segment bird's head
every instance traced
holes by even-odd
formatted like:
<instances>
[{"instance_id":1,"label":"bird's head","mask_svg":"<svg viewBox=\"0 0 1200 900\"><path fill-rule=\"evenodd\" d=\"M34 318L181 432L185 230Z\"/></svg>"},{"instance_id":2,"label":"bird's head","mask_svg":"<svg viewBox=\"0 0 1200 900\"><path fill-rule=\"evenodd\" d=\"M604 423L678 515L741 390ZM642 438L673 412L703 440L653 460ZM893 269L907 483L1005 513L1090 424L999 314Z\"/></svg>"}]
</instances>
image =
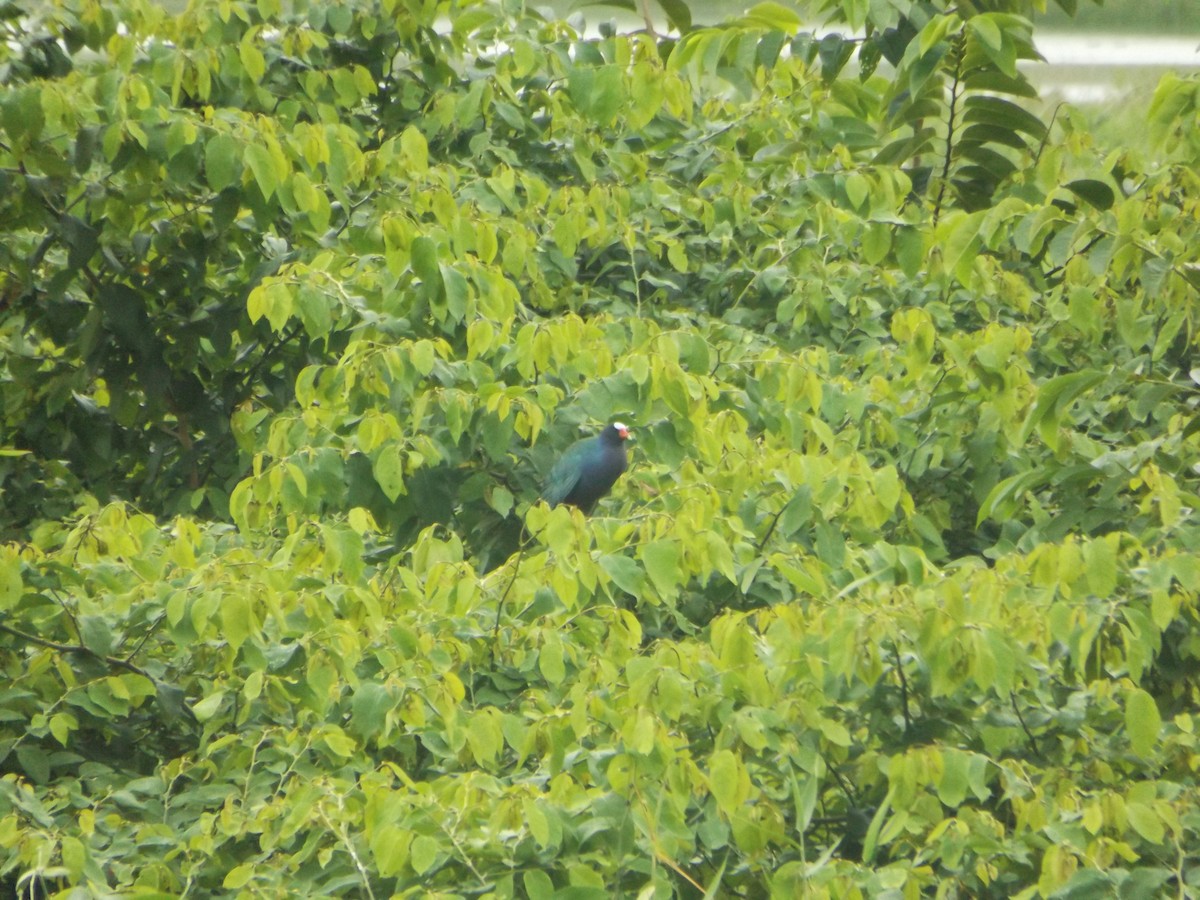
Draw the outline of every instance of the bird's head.
<instances>
[{"instance_id":1,"label":"bird's head","mask_svg":"<svg viewBox=\"0 0 1200 900\"><path fill-rule=\"evenodd\" d=\"M600 432L599 439L604 445L611 447L619 447L626 441L630 439L632 433L630 427L620 422L613 422Z\"/></svg>"}]
</instances>

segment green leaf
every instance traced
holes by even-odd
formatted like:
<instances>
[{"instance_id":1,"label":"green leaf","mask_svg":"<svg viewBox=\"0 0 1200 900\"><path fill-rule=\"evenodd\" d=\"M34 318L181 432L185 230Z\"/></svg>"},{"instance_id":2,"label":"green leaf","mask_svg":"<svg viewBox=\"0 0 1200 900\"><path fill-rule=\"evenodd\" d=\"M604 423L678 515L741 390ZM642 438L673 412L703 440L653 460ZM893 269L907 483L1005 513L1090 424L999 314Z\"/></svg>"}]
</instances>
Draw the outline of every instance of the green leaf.
<instances>
[{"instance_id":1,"label":"green leaf","mask_svg":"<svg viewBox=\"0 0 1200 900\"><path fill-rule=\"evenodd\" d=\"M822 78L827 82L832 82L850 60L857 45L854 41L850 41L835 33L830 33L823 36L818 43L818 54L822 67Z\"/></svg>"},{"instance_id":2,"label":"green leaf","mask_svg":"<svg viewBox=\"0 0 1200 900\"><path fill-rule=\"evenodd\" d=\"M65 748L68 744L70 733L78 728L78 722L73 715L60 713L51 717L49 721L49 729L51 733L60 744Z\"/></svg>"},{"instance_id":3,"label":"green leaf","mask_svg":"<svg viewBox=\"0 0 1200 900\"><path fill-rule=\"evenodd\" d=\"M550 684L555 685L559 684L565 679L566 675L562 642L556 634L550 632L538 653L538 667L541 674Z\"/></svg>"},{"instance_id":4,"label":"green leaf","mask_svg":"<svg viewBox=\"0 0 1200 900\"><path fill-rule=\"evenodd\" d=\"M239 148L237 142L227 134L217 133L206 142L204 158L206 178L210 188L215 192L220 192L237 182L240 178L241 166Z\"/></svg>"},{"instance_id":5,"label":"green leaf","mask_svg":"<svg viewBox=\"0 0 1200 900\"><path fill-rule=\"evenodd\" d=\"M1162 820L1151 807L1143 803L1131 802L1126 805L1126 813L1129 823L1142 838L1151 844L1157 846L1162 845L1165 837L1165 828Z\"/></svg>"},{"instance_id":6,"label":"green leaf","mask_svg":"<svg viewBox=\"0 0 1200 900\"><path fill-rule=\"evenodd\" d=\"M371 682L363 682L355 692L351 705L352 715L349 726L355 733L363 737L379 736L386 731L386 715L392 708L393 700L389 691L382 685Z\"/></svg>"},{"instance_id":7,"label":"green leaf","mask_svg":"<svg viewBox=\"0 0 1200 900\"><path fill-rule=\"evenodd\" d=\"M1116 198L1113 189L1105 182L1093 179L1078 179L1063 185L1070 191L1097 209L1103 211L1110 209L1114 204Z\"/></svg>"},{"instance_id":8,"label":"green leaf","mask_svg":"<svg viewBox=\"0 0 1200 900\"><path fill-rule=\"evenodd\" d=\"M260 191L265 199L269 200L274 194L279 185L271 152L267 147L257 143L251 143L245 149L245 157Z\"/></svg>"},{"instance_id":9,"label":"green leaf","mask_svg":"<svg viewBox=\"0 0 1200 900\"><path fill-rule=\"evenodd\" d=\"M68 249L68 266L72 269L79 269L88 263L91 259L99 245L99 232L94 228L75 216L63 215L59 223L63 241Z\"/></svg>"},{"instance_id":10,"label":"green leaf","mask_svg":"<svg viewBox=\"0 0 1200 900\"><path fill-rule=\"evenodd\" d=\"M503 744L503 737L501 733L499 716L479 713L470 718L467 728L467 738L475 763L481 766L488 766L494 764Z\"/></svg>"},{"instance_id":11,"label":"green leaf","mask_svg":"<svg viewBox=\"0 0 1200 900\"><path fill-rule=\"evenodd\" d=\"M988 48L994 50L999 50L1003 44L1003 36L1000 28L990 15L985 14L971 17L968 21L968 25L971 29Z\"/></svg>"},{"instance_id":12,"label":"green leaf","mask_svg":"<svg viewBox=\"0 0 1200 900\"><path fill-rule=\"evenodd\" d=\"M196 719L202 723L207 721L213 717L220 708L226 696L226 692L219 690L210 694L196 703L192 705L192 712Z\"/></svg>"},{"instance_id":13,"label":"green leaf","mask_svg":"<svg viewBox=\"0 0 1200 900\"><path fill-rule=\"evenodd\" d=\"M417 174L424 174L428 169L428 144L425 137L419 129L410 125L401 133L400 140L401 158L407 171Z\"/></svg>"},{"instance_id":14,"label":"green leaf","mask_svg":"<svg viewBox=\"0 0 1200 900\"><path fill-rule=\"evenodd\" d=\"M736 755L730 750L720 750L712 754L709 761L709 788L720 809L729 817L738 814L742 800L740 786L742 775L742 766Z\"/></svg>"},{"instance_id":15,"label":"green leaf","mask_svg":"<svg viewBox=\"0 0 1200 900\"><path fill-rule=\"evenodd\" d=\"M413 272L424 282L431 287L441 288L442 270L438 261L437 246L433 240L426 236L419 236L412 241L410 250Z\"/></svg>"},{"instance_id":16,"label":"green leaf","mask_svg":"<svg viewBox=\"0 0 1200 900\"><path fill-rule=\"evenodd\" d=\"M906 227L896 228L894 244L896 260L901 269L907 277L912 278L916 276L924 262L925 250L925 243L924 236L919 229Z\"/></svg>"},{"instance_id":17,"label":"green leaf","mask_svg":"<svg viewBox=\"0 0 1200 900\"><path fill-rule=\"evenodd\" d=\"M759 2L746 11L744 20L749 24L782 31L788 34L794 34L802 24L802 20L794 9L777 2Z\"/></svg>"},{"instance_id":18,"label":"green leaf","mask_svg":"<svg viewBox=\"0 0 1200 900\"><path fill-rule=\"evenodd\" d=\"M867 179L857 172L852 172L845 177L845 188L847 196L852 207L860 210L864 208L870 191L870 185Z\"/></svg>"},{"instance_id":19,"label":"green leaf","mask_svg":"<svg viewBox=\"0 0 1200 900\"><path fill-rule=\"evenodd\" d=\"M6 91L0 104L0 119L6 132L14 139L36 139L44 127L45 117L42 106L41 91L38 86L27 85Z\"/></svg>"},{"instance_id":20,"label":"green leaf","mask_svg":"<svg viewBox=\"0 0 1200 900\"><path fill-rule=\"evenodd\" d=\"M330 299L321 291L308 284L300 284L295 296L295 309L309 336L314 338L323 337L329 333L333 324L333 315Z\"/></svg>"},{"instance_id":21,"label":"green leaf","mask_svg":"<svg viewBox=\"0 0 1200 900\"><path fill-rule=\"evenodd\" d=\"M530 900L551 900L555 895L554 885L548 874L540 870L530 870L523 874L522 881L526 894Z\"/></svg>"},{"instance_id":22,"label":"green leaf","mask_svg":"<svg viewBox=\"0 0 1200 900\"><path fill-rule=\"evenodd\" d=\"M371 851L381 877L392 877L399 873L408 861L413 835L411 831L393 824L386 824L375 831L370 840Z\"/></svg>"},{"instance_id":23,"label":"green leaf","mask_svg":"<svg viewBox=\"0 0 1200 900\"><path fill-rule=\"evenodd\" d=\"M428 376L433 370L436 360L436 352L433 343L427 340L420 340L415 342L410 346L411 360L415 370L423 376Z\"/></svg>"},{"instance_id":24,"label":"green leaf","mask_svg":"<svg viewBox=\"0 0 1200 900\"><path fill-rule=\"evenodd\" d=\"M572 69L567 80L567 91L573 105L583 114L602 127L610 125L626 99L624 73L620 67L613 65L594 67L578 67Z\"/></svg>"},{"instance_id":25,"label":"green leaf","mask_svg":"<svg viewBox=\"0 0 1200 900\"><path fill-rule=\"evenodd\" d=\"M382 448L373 462L373 471L375 479L380 488L391 502L395 502L400 495L405 493L404 464L403 456L399 447L392 442Z\"/></svg>"},{"instance_id":26,"label":"green leaf","mask_svg":"<svg viewBox=\"0 0 1200 900\"><path fill-rule=\"evenodd\" d=\"M942 771L937 786L938 799L946 806L952 809L959 807L965 800L968 788L968 774L969 756L961 751L947 750L942 753Z\"/></svg>"},{"instance_id":27,"label":"green leaf","mask_svg":"<svg viewBox=\"0 0 1200 900\"><path fill-rule=\"evenodd\" d=\"M658 0L659 4L667 15L669 24L682 34L692 29L692 16L690 7L686 0Z\"/></svg>"},{"instance_id":28,"label":"green leaf","mask_svg":"<svg viewBox=\"0 0 1200 900\"><path fill-rule=\"evenodd\" d=\"M341 729L334 726L329 726L322 731L321 738L326 746L336 755L344 759L352 757L358 749L358 744L349 736L344 733Z\"/></svg>"},{"instance_id":29,"label":"green leaf","mask_svg":"<svg viewBox=\"0 0 1200 900\"><path fill-rule=\"evenodd\" d=\"M47 784L50 779L50 762L49 755L38 747L31 744L23 744L16 747L17 760L28 777L37 784Z\"/></svg>"},{"instance_id":30,"label":"green leaf","mask_svg":"<svg viewBox=\"0 0 1200 900\"><path fill-rule=\"evenodd\" d=\"M251 601L249 597L243 594L234 594L224 598L220 606L220 612L222 633L232 648L237 649L244 643L254 629Z\"/></svg>"},{"instance_id":31,"label":"green leaf","mask_svg":"<svg viewBox=\"0 0 1200 900\"><path fill-rule=\"evenodd\" d=\"M1134 689L1127 695L1125 705L1125 724L1131 747L1134 753L1143 757L1149 757L1157 743L1162 725L1161 718L1156 702L1150 694L1141 689Z\"/></svg>"},{"instance_id":32,"label":"green leaf","mask_svg":"<svg viewBox=\"0 0 1200 900\"><path fill-rule=\"evenodd\" d=\"M112 652L114 645L114 636L110 626L104 617L95 615L83 615L78 618L81 643L100 656L107 656Z\"/></svg>"},{"instance_id":33,"label":"green leaf","mask_svg":"<svg viewBox=\"0 0 1200 900\"><path fill-rule=\"evenodd\" d=\"M991 489L980 506L976 522L977 526L989 518L1002 522L1014 515L1018 505L1028 491L1046 482L1051 473L1044 469L1033 469L1001 480Z\"/></svg>"},{"instance_id":34,"label":"green leaf","mask_svg":"<svg viewBox=\"0 0 1200 900\"><path fill-rule=\"evenodd\" d=\"M257 866L252 862L247 862L239 865L230 870L223 880L222 885L225 889L232 890L237 890L249 883L254 876Z\"/></svg>"},{"instance_id":35,"label":"green leaf","mask_svg":"<svg viewBox=\"0 0 1200 900\"><path fill-rule=\"evenodd\" d=\"M890 786L888 793L876 810L869 824L863 843L862 859L864 863L871 864L875 857L878 847L879 836L884 823L887 819L889 813L892 809L892 804L895 788Z\"/></svg>"},{"instance_id":36,"label":"green leaf","mask_svg":"<svg viewBox=\"0 0 1200 900\"><path fill-rule=\"evenodd\" d=\"M952 271L959 282L965 285L969 284L974 267L975 259L982 242L979 236L979 232L983 219L981 214L968 214L955 219L944 242L945 265L948 270Z\"/></svg>"},{"instance_id":37,"label":"green leaf","mask_svg":"<svg viewBox=\"0 0 1200 900\"><path fill-rule=\"evenodd\" d=\"M252 81L261 81L267 71L263 53L252 43L254 31L248 31L239 45L239 58L246 73Z\"/></svg>"},{"instance_id":38,"label":"green leaf","mask_svg":"<svg viewBox=\"0 0 1200 900\"><path fill-rule=\"evenodd\" d=\"M441 278L443 282L446 296L447 308L453 320L462 322L466 317L468 312L470 299L470 291L469 284L465 276L454 267L445 266L441 268Z\"/></svg>"},{"instance_id":39,"label":"green leaf","mask_svg":"<svg viewBox=\"0 0 1200 900\"><path fill-rule=\"evenodd\" d=\"M1077 398L1105 380L1107 374L1094 370L1084 370L1052 378L1039 387L1036 400L1021 429L1017 444L1024 444L1036 426L1045 443L1053 449L1059 447L1058 431L1069 407Z\"/></svg>"},{"instance_id":40,"label":"green leaf","mask_svg":"<svg viewBox=\"0 0 1200 900\"><path fill-rule=\"evenodd\" d=\"M984 95L974 95L967 100L964 122L979 122L1013 130L1027 134L1038 140L1044 137L1047 130L1045 124L1033 114L1009 100L994 96Z\"/></svg>"},{"instance_id":41,"label":"green leaf","mask_svg":"<svg viewBox=\"0 0 1200 900\"><path fill-rule=\"evenodd\" d=\"M83 870L87 860L87 852L82 842L76 837L71 835L60 838L60 852L63 863L73 880L79 880L83 875Z\"/></svg>"},{"instance_id":42,"label":"green leaf","mask_svg":"<svg viewBox=\"0 0 1200 900\"><path fill-rule=\"evenodd\" d=\"M1117 550L1117 535L1107 537L1092 540L1085 543L1082 548L1087 582L1090 592L1101 598L1110 598L1117 589L1119 573Z\"/></svg>"},{"instance_id":43,"label":"green leaf","mask_svg":"<svg viewBox=\"0 0 1200 900\"><path fill-rule=\"evenodd\" d=\"M647 574L660 596L664 598L674 596L678 591L680 576L680 549L674 541L662 540L645 544L639 552Z\"/></svg>"},{"instance_id":44,"label":"green leaf","mask_svg":"<svg viewBox=\"0 0 1200 900\"><path fill-rule=\"evenodd\" d=\"M412 842L409 850L409 854L412 867L418 875L422 875L429 871L435 865L441 853L441 845L436 839L426 835L418 835Z\"/></svg>"},{"instance_id":45,"label":"green leaf","mask_svg":"<svg viewBox=\"0 0 1200 900\"><path fill-rule=\"evenodd\" d=\"M1017 64L1017 50L1015 42L996 21L998 17L992 14L984 14L971 17L968 21L968 27L978 40L988 58L1007 76L1014 79L1018 76Z\"/></svg>"},{"instance_id":46,"label":"green leaf","mask_svg":"<svg viewBox=\"0 0 1200 900\"><path fill-rule=\"evenodd\" d=\"M880 222L874 222L869 224L863 234L863 254L866 261L873 265L878 265L887 257L892 245L892 230L890 225Z\"/></svg>"},{"instance_id":47,"label":"green leaf","mask_svg":"<svg viewBox=\"0 0 1200 900\"><path fill-rule=\"evenodd\" d=\"M613 581L622 591L635 597L640 596L644 586L644 578L643 571L632 558L618 554L606 554L600 558L600 565Z\"/></svg>"},{"instance_id":48,"label":"green leaf","mask_svg":"<svg viewBox=\"0 0 1200 900\"><path fill-rule=\"evenodd\" d=\"M514 507L514 498L511 492L501 486L494 486L488 496L488 504L502 517L507 517Z\"/></svg>"},{"instance_id":49,"label":"green leaf","mask_svg":"<svg viewBox=\"0 0 1200 900\"><path fill-rule=\"evenodd\" d=\"M23 592L23 582L19 558L15 551L9 548L0 548L0 610L11 609L20 599Z\"/></svg>"}]
</instances>

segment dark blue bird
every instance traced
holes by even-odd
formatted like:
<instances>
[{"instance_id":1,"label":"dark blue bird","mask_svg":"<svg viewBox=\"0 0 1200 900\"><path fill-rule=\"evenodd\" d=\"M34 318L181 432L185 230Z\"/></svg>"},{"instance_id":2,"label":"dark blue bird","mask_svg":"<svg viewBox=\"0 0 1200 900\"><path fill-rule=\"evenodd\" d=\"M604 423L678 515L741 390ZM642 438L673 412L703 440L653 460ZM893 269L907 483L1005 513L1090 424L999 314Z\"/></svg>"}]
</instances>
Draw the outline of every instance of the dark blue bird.
<instances>
[{"instance_id":1,"label":"dark blue bird","mask_svg":"<svg viewBox=\"0 0 1200 900\"><path fill-rule=\"evenodd\" d=\"M601 431L599 435L578 441L566 450L553 467L542 491L542 497L553 506L563 503L577 507L588 514L599 499L606 495L627 466L625 442L630 436L630 428L619 422L614 422Z\"/></svg>"}]
</instances>

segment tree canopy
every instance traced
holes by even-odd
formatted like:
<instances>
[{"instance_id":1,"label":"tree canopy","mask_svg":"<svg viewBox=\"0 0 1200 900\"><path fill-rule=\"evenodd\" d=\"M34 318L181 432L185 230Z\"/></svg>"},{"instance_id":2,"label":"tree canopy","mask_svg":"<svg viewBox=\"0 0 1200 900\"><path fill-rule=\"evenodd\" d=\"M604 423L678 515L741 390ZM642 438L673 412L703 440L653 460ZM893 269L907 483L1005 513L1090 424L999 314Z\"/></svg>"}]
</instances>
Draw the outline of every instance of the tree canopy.
<instances>
[{"instance_id":1,"label":"tree canopy","mask_svg":"<svg viewBox=\"0 0 1200 900\"><path fill-rule=\"evenodd\" d=\"M176 16L147 0L8 0L0 8L0 668L0 889L21 896L895 897L1200 897L1197 702L1200 468L1200 77L1164 76L1129 147L1099 145L1084 111L1042 106L1022 64L1038 58L1030 17L1045 0L808 0L803 13L766 1L713 26L695 26L683 0L661 3L666 22L626 32L593 16L560 20L516 0L195 0ZM634 429L630 468L591 516L538 501L540 483L563 449L617 417Z\"/></svg>"}]
</instances>

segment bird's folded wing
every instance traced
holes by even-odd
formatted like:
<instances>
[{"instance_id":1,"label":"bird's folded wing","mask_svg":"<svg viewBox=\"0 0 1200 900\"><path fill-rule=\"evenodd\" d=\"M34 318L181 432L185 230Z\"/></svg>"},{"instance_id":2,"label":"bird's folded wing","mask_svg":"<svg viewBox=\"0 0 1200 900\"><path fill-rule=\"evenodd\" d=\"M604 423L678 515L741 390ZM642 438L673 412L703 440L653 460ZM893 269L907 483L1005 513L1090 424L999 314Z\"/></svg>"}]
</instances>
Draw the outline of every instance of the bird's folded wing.
<instances>
[{"instance_id":1,"label":"bird's folded wing","mask_svg":"<svg viewBox=\"0 0 1200 900\"><path fill-rule=\"evenodd\" d=\"M542 491L542 496L549 504L554 505L563 502L579 482L583 470L576 455L568 452L553 467Z\"/></svg>"}]
</instances>

